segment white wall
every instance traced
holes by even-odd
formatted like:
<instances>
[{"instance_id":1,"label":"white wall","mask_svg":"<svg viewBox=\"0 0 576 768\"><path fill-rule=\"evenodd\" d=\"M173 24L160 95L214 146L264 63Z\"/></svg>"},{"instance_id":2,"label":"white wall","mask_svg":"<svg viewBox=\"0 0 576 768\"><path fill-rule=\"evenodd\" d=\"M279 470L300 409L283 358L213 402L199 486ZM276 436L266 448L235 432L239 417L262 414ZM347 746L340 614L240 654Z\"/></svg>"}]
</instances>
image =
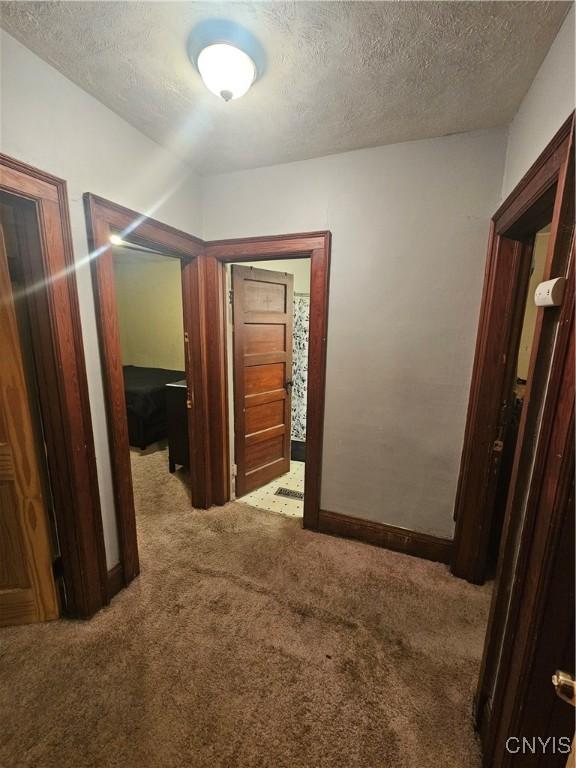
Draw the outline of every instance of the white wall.
<instances>
[{"instance_id":1,"label":"white wall","mask_svg":"<svg viewBox=\"0 0 576 768\"><path fill-rule=\"evenodd\" d=\"M540 154L567 117L575 107L575 44L574 37L575 11L573 5L510 126L508 139L505 168L502 190L502 199L506 198Z\"/></svg>"},{"instance_id":2,"label":"white wall","mask_svg":"<svg viewBox=\"0 0 576 768\"><path fill-rule=\"evenodd\" d=\"M206 178L203 184L204 237L210 239L330 229L333 233L322 493L322 508L443 536L453 534L452 514L463 436L490 217L498 205L505 151L505 131L495 130L358 151L318 159Z\"/></svg>"},{"instance_id":3,"label":"white wall","mask_svg":"<svg viewBox=\"0 0 576 768\"><path fill-rule=\"evenodd\" d=\"M86 262L88 251L82 196L83 192L92 192L140 212L151 212L156 218L190 233L201 235L201 222L198 184L182 161L144 136L116 115L41 60L6 33L0 32L1 60L1 92L0 145L2 152L67 180L75 257L79 265L77 279L99 479L108 567L119 561L105 413L90 274Z\"/></svg>"}]
</instances>

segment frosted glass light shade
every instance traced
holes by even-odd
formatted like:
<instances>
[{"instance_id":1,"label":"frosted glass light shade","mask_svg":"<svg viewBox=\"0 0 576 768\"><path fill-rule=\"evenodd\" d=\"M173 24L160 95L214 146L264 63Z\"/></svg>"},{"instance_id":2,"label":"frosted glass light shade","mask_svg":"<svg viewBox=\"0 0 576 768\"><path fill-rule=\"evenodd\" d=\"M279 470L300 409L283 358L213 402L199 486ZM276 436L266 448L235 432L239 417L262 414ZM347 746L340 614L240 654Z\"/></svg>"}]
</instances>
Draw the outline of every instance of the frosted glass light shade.
<instances>
[{"instance_id":1,"label":"frosted glass light shade","mask_svg":"<svg viewBox=\"0 0 576 768\"><path fill-rule=\"evenodd\" d=\"M256 77L256 68L254 62L245 52L234 46L224 43L217 43L206 47L200 53L197 60L198 69L205 85L211 92L227 101L241 97L249 90Z\"/></svg>"}]
</instances>

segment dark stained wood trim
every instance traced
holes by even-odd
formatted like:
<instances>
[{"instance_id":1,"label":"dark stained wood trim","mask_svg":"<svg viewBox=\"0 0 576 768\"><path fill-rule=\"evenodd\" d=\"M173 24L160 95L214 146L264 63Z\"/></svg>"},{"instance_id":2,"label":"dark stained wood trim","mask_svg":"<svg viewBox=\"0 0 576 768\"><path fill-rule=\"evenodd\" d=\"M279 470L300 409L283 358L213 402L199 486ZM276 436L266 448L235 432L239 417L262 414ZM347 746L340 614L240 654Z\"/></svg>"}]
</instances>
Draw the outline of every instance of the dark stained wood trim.
<instances>
[{"instance_id":1,"label":"dark stained wood trim","mask_svg":"<svg viewBox=\"0 0 576 768\"><path fill-rule=\"evenodd\" d=\"M565 629L572 636L568 670L574 671L573 623L574 597L574 511L573 500L574 466L574 315L568 321L569 339L563 350L564 358L560 363L563 369L561 379L553 384L558 386L553 413L548 413L549 426L545 440L540 442L537 460L545 472L539 481L541 489L539 498L531 500L526 522L528 534L523 536L520 546L518 572L512 583L511 612L508 616L502 662L507 673L498 676L492 713L494 738L494 762L496 766L511 766L510 756L503 748L507 735L514 733L541 733L538 713L546 700L553 701L555 694L550 683L550 673L562 666ZM556 565L567 575L562 580L565 591L560 595L554 593L551 584L552 572ZM574 714L567 709L563 713L563 736L573 736ZM543 620L547 609L555 601L561 605L556 610L556 620L544 626ZM550 667L534 681L533 675L541 664ZM543 641L548 650L537 655L536 646ZM566 549L566 537L570 543ZM526 703L529 697L533 705Z\"/></svg>"},{"instance_id":2,"label":"dark stained wood trim","mask_svg":"<svg viewBox=\"0 0 576 768\"><path fill-rule=\"evenodd\" d=\"M228 413L228 380L226 364L227 357L226 353L227 345L226 290L224 264L206 250L203 257L205 268L205 303L207 328L206 359L207 369L209 414L211 481L211 496L213 504L222 505L229 501L231 496L230 475Z\"/></svg>"},{"instance_id":3,"label":"dark stained wood trim","mask_svg":"<svg viewBox=\"0 0 576 768\"><path fill-rule=\"evenodd\" d=\"M486 576L489 532L492 520L491 495L499 467L498 457L494 456L493 445L506 418L511 359L516 355L518 333L522 315L519 305L524 306L531 240L536 229L545 223L543 217L551 218L559 176L566 164L570 144L573 115L563 125L539 158L494 215L492 221L472 379L454 515L456 522L452 567L453 574L474 583L483 583ZM555 274L550 250L545 275Z\"/></svg>"},{"instance_id":4,"label":"dark stained wood trim","mask_svg":"<svg viewBox=\"0 0 576 768\"><path fill-rule=\"evenodd\" d=\"M207 337L210 426L212 481L212 498L215 503L224 503L230 499L229 423L228 418L226 319L224 264L232 262L272 260L295 258L310 258L311 290L307 410L307 434L304 512L304 527L314 530L318 528L320 506L328 314L328 295L331 236L328 231L310 233L206 242L203 257L206 263L206 298L205 302Z\"/></svg>"},{"instance_id":5,"label":"dark stained wood trim","mask_svg":"<svg viewBox=\"0 0 576 768\"><path fill-rule=\"evenodd\" d=\"M118 563L109 570L107 574L107 587L108 599L109 601L124 588L124 580L123 569L121 563Z\"/></svg>"},{"instance_id":6,"label":"dark stained wood trim","mask_svg":"<svg viewBox=\"0 0 576 768\"><path fill-rule=\"evenodd\" d=\"M139 562L123 378L110 234L119 231L124 239L180 259L182 266L184 329L188 336L186 352L186 375L188 384L190 457L192 503L197 507L205 508L211 505L210 484L210 469L205 352L203 341L205 325L202 297L203 293L204 269L200 257L203 251L203 241L156 220L86 192L84 202L91 255L91 266L96 314L100 345L107 413L116 512L124 585L128 584L139 574Z\"/></svg>"},{"instance_id":7,"label":"dark stained wood trim","mask_svg":"<svg viewBox=\"0 0 576 768\"><path fill-rule=\"evenodd\" d=\"M525 213L535 205L556 182L562 167L566 160L568 149L568 144L573 127L574 114L571 114L565 121L540 155L497 210L492 218L495 224L497 234L507 233L509 235L515 234L515 229L523 219ZM548 222L542 221L542 227Z\"/></svg>"},{"instance_id":8,"label":"dark stained wood trim","mask_svg":"<svg viewBox=\"0 0 576 768\"><path fill-rule=\"evenodd\" d=\"M508 757L501 752L501 734L515 727L520 715L529 715L526 696L540 696L539 708L547 696L548 690L530 690L527 682L531 667L536 662L533 657L535 645L550 628L538 625L544 608L554 597L540 598L546 591L553 560L558 558L562 542L558 532L564 528L565 516L574 514L573 508L566 508L574 473L574 258L574 147L572 135L569 154L559 176L557 197L551 229L549 259L553 275L567 275L567 287L562 306L545 310L537 319L531 365L534 371L527 390L528 408L523 409L519 432L519 446L513 468L500 556L476 698L477 720L489 765L508 766ZM564 568L573 568L574 550L572 542ZM558 620L554 629L558 634L563 621ZM492 763L493 751L498 758Z\"/></svg>"},{"instance_id":9,"label":"dark stained wood trim","mask_svg":"<svg viewBox=\"0 0 576 768\"><path fill-rule=\"evenodd\" d=\"M40 259L34 258L33 247L23 249L27 274L43 277L30 302L31 318L38 328L43 325L42 349L34 352L42 382L40 398L48 450L48 462L55 499L55 510L66 595L65 613L75 617L89 617L107 603L107 576L98 484L85 363L68 208L66 182L5 155L0 155L0 190L16 198L32 202L35 207L39 241Z\"/></svg>"},{"instance_id":10,"label":"dark stained wood trim","mask_svg":"<svg viewBox=\"0 0 576 768\"><path fill-rule=\"evenodd\" d=\"M320 510L318 530L321 532L358 540L370 544L417 557L446 564L450 562L452 546L452 540L397 527L384 523L367 520L329 511Z\"/></svg>"},{"instance_id":11,"label":"dark stained wood trim","mask_svg":"<svg viewBox=\"0 0 576 768\"><path fill-rule=\"evenodd\" d=\"M488 511L493 509L501 457L501 453L492 449L500 431L504 432L511 407L510 397L516 374L516 355L522 327L533 243L527 244L497 235L492 227L487 271L471 390L475 395L470 401L455 508L456 529L452 566L452 573L473 583L483 583L486 575L492 516Z\"/></svg>"},{"instance_id":12,"label":"dark stained wood trim","mask_svg":"<svg viewBox=\"0 0 576 768\"><path fill-rule=\"evenodd\" d=\"M283 235L267 236L210 241L205 242L207 254L223 262L233 262L252 259L258 260L289 259L294 258L306 258L315 250L324 248L326 244L326 238L330 238L330 231L319 231L311 233L295 233Z\"/></svg>"}]
</instances>

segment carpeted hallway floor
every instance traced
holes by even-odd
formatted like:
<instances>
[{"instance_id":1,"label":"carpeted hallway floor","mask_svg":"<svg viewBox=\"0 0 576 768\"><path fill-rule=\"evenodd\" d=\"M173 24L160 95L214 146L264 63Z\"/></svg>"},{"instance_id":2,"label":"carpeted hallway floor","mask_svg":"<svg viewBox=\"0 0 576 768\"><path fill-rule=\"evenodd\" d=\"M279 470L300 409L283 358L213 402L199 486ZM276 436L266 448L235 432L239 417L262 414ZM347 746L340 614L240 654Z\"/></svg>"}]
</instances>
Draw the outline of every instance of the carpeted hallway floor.
<instances>
[{"instance_id":1,"label":"carpeted hallway floor","mask_svg":"<svg viewBox=\"0 0 576 768\"><path fill-rule=\"evenodd\" d=\"M142 575L91 622L62 622L0 630L0 767L5 768L205 768L473 768L481 763L471 723L471 704L488 611L489 591L452 578L445 567L368 546L301 530L300 521L237 504L207 511L191 511L182 477L168 475L164 451L133 457Z\"/></svg>"}]
</instances>

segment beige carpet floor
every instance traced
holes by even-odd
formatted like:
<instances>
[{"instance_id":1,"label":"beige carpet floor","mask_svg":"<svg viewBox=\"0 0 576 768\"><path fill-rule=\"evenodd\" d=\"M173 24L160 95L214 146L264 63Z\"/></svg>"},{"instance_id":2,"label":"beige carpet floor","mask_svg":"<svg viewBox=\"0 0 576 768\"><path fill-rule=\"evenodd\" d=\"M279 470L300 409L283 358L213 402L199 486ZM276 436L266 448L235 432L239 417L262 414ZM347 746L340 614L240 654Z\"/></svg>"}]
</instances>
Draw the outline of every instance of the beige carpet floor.
<instances>
[{"instance_id":1,"label":"beige carpet floor","mask_svg":"<svg viewBox=\"0 0 576 768\"><path fill-rule=\"evenodd\" d=\"M445 567L357 543L304 531L298 520L236 504L207 511L192 511L181 475L168 476L165 452L153 452L133 457L142 569L142 575L89 623L68 621L0 630L0 766L46 768L380 768L473 768L481 763L471 723L471 704L487 617L489 591L452 578Z\"/></svg>"}]
</instances>

